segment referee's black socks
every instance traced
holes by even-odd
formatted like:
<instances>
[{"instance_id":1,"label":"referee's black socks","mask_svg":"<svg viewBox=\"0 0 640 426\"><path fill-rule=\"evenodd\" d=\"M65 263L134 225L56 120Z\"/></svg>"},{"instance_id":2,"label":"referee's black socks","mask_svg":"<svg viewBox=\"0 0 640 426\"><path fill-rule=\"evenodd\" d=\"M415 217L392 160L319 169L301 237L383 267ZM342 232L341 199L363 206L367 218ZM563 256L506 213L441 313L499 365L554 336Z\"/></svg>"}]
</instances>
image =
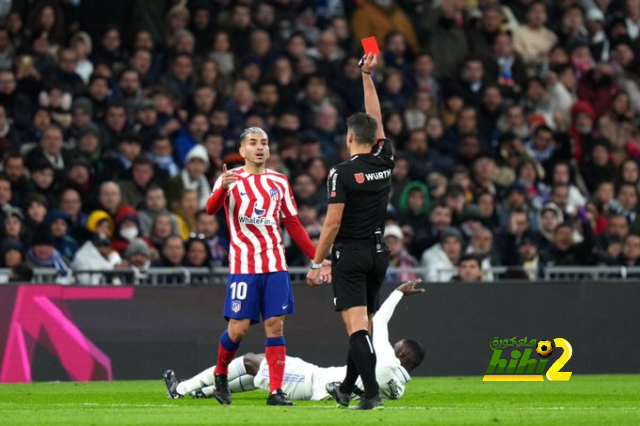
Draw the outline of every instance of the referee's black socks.
<instances>
[{"instance_id":1,"label":"referee's black socks","mask_svg":"<svg viewBox=\"0 0 640 426\"><path fill-rule=\"evenodd\" d=\"M347 365L347 374L339 390L344 393L349 393L352 391L359 374L362 379L363 384L365 388L365 398L373 398L379 394L379 387L375 377L376 360L376 356L371 338L367 330L361 330L354 333L350 336L350 348Z\"/></svg>"}]
</instances>

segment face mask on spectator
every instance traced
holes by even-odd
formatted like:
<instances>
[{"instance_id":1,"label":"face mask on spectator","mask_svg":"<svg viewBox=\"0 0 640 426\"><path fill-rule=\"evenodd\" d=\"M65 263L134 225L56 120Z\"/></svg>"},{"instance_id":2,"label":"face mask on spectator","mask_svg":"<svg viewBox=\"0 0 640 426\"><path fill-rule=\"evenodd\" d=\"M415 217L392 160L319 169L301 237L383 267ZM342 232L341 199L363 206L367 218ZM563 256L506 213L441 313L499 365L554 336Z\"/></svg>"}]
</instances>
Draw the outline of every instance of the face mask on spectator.
<instances>
[{"instance_id":1,"label":"face mask on spectator","mask_svg":"<svg viewBox=\"0 0 640 426\"><path fill-rule=\"evenodd\" d=\"M121 229L119 233L121 237L127 240L127 241L131 241L135 239L138 235L138 229L135 227L131 227L127 228Z\"/></svg>"}]
</instances>

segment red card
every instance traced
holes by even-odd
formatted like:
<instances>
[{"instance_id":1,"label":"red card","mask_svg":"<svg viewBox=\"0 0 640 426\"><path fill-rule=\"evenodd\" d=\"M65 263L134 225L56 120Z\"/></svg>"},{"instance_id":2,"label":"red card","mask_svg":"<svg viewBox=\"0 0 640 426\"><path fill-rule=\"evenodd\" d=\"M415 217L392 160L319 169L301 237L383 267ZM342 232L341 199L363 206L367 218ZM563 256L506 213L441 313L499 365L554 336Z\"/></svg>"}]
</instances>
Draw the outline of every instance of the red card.
<instances>
[{"instance_id":1,"label":"red card","mask_svg":"<svg viewBox=\"0 0 640 426\"><path fill-rule=\"evenodd\" d=\"M369 37L361 40L363 48L364 48L365 55L366 55L370 53L376 54L380 54L380 51L375 37Z\"/></svg>"}]
</instances>

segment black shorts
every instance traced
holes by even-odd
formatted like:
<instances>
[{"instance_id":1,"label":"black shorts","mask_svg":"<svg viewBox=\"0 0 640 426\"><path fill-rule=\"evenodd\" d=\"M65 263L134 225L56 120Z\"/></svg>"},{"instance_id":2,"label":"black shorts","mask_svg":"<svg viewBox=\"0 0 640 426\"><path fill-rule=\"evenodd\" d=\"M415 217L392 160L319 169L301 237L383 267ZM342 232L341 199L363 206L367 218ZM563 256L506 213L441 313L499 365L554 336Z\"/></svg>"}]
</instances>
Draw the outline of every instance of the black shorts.
<instances>
[{"instance_id":1,"label":"black shorts","mask_svg":"<svg viewBox=\"0 0 640 426\"><path fill-rule=\"evenodd\" d=\"M370 241L352 241L348 242L336 242L333 247L332 254L332 285L334 293L336 311L340 311L357 306L366 306L369 312L376 312L379 307L379 291L384 280L389 263L389 255L386 249L380 253L376 253L375 248Z\"/></svg>"}]
</instances>

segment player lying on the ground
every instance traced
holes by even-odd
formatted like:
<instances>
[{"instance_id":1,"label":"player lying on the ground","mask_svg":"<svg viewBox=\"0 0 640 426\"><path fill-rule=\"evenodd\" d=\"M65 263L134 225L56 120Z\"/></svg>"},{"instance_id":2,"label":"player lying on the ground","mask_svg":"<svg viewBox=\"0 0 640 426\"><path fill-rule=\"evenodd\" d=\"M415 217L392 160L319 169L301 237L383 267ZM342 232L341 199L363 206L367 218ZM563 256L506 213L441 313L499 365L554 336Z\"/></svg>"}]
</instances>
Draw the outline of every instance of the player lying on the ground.
<instances>
[{"instance_id":1,"label":"player lying on the ground","mask_svg":"<svg viewBox=\"0 0 640 426\"><path fill-rule=\"evenodd\" d=\"M426 291L415 287L422 281L418 279L403 283L387 298L373 318L373 345L377 354L376 377L382 397L390 399L398 399L403 395L406 383L410 380L410 372L420 365L424 358L424 350L416 341L408 339L401 340L392 346L389 340L388 323L397 305L404 295L412 295ZM292 400L323 400L328 398L330 390L345 376L346 366L323 368L294 357L286 357L285 371L282 389ZM229 366L228 382L232 392L243 392L257 389L270 390L268 365L263 354L249 353L232 361ZM163 377L170 398L180 398L188 394L194 397L212 397L214 390L214 367L210 367L192 378L184 381L179 381L172 370L167 370ZM362 380L358 379L357 388L362 389Z\"/></svg>"}]
</instances>

